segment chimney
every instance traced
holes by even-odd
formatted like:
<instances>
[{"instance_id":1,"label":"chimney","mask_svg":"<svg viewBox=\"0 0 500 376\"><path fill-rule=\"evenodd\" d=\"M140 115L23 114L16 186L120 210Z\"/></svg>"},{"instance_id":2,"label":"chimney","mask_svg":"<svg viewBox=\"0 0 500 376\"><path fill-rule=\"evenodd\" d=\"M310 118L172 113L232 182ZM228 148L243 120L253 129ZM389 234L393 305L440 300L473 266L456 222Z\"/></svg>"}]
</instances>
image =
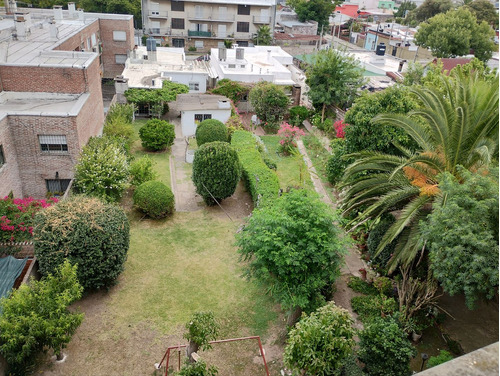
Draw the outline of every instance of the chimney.
<instances>
[{"instance_id":1,"label":"chimney","mask_svg":"<svg viewBox=\"0 0 500 376\"><path fill-rule=\"evenodd\" d=\"M69 17L72 19L76 18L76 10L75 3L73 2L68 2L68 5Z\"/></svg>"},{"instance_id":2,"label":"chimney","mask_svg":"<svg viewBox=\"0 0 500 376\"><path fill-rule=\"evenodd\" d=\"M6 9L6 13L9 14L16 12L17 8L17 4L15 0L7 0L3 3L5 3Z\"/></svg>"},{"instance_id":3,"label":"chimney","mask_svg":"<svg viewBox=\"0 0 500 376\"><path fill-rule=\"evenodd\" d=\"M115 84L115 89L117 97L117 102L120 103L127 103L126 99L124 95L125 91L129 89L128 82L128 78L126 78L122 76L117 76L114 78Z\"/></svg>"},{"instance_id":4,"label":"chimney","mask_svg":"<svg viewBox=\"0 0 500 376\"><path fill-rule=\"evenodd\" d=\"M16 12L14 16L14 20L17 38L19 40L26 40L27 37L30 31L28 26L29 22L29 14L27 14L20 12Z\"/></svg>"},{"instance_id":5,"label":"chimney","mask_svg":"<svg viewBox=\"0 0 500 376\"><path fill-rule=\"evenodd\" d=\"M54 5L53 7L54 13L54 18L56 22L60 22L63 18L62 6L58 5Z\"/></svg>"},{"instance_id":6,"label":"chimney","mask_svg":"<svg viewBox=\"0 0 500 376\"><path fill-rule=\"evenodd\" d=\"M79 8L76 13L77 13L78 17L78 20L82 22L84 22L85 18L84 11L83 9Z\"/></svg>"},{"instance_id":7,"label":"chimney","mask_svg":"<svg viewBox=\"0 0 500 376\"><path fill-rule=\"evenodd\" d=\"M52 20L51 22L50 20L49 27L50 39L53 40L58 40L58 29L56 24L54 20Z\"/></svg>"},{"instance_id":8,"label":"chimney","mask_svg":"<svg viewBox=\"0 0 500 376\"><path fill-rule=\"evenodd\" d=\"M147 49L148 61L155 62L157 61L157 49L156 40L153 38L147 38L146 43Z\"/></svg>"}]
</instances>

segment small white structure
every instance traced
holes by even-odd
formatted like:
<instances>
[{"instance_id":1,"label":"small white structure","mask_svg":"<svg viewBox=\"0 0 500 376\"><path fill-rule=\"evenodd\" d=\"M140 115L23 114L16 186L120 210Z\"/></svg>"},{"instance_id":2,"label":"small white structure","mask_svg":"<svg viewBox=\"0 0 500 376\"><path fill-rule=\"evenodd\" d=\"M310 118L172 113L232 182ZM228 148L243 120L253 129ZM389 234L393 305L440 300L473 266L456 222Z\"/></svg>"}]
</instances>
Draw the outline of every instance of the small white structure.
<instances>
[{"instance_id":1,"label":"small white structure","mask_svg":"<svg viewBox=\"0 0 500 376\"><path fill-rule=\"evenodd\" d=\"M182 136L185 137L193 136L195 134L197 123L207 119L215 119L224 123L231 117L231 109L230 100L226 97L218 95L200 94L179 94L176 99L177 107L180 111L181 117Z\"/></svg>"},{"instance_id":2,"label":"small white structure","mask_svg":"<svg viewBox=\"0 0 500 376\"><path fill-rule=\"evenodd\" d=\"M293 57L278 46L255 46L253 47L236 47L231 49L221 48L212 48L210 64L213 70L218 76L219 80L224 78L236 81L251 83L262 81L267 81L279 85L294 85L288 66L293 65Z\"/></svg>"}]
</instances>

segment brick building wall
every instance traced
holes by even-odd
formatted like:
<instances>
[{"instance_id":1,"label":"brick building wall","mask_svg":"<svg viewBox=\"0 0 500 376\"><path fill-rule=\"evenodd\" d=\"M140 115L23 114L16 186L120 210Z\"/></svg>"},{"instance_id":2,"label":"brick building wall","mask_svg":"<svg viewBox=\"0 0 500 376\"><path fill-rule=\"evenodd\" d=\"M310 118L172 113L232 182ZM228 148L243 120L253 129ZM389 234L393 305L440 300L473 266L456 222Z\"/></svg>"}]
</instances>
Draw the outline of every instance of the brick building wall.
<instances>
[{"instance_id":1,"label":"brick building wall","mask_svg":"<svg viewBox=\"0 0 500 376\"><path fill-rule=\"evenodd\" d=\"M96 18L92 23L87 26L82 30L75 35L67 39L60 44L54 48L54 50L71 51L81 51L83 46L84 51L92 51L92 35L94 35L97 44L99 40L99 22Z\"/></svg>"},{"instance_id":2,"label":"brick building wall","mask_svg":"<svg viewBox=\"0 0 500 376\"><path fill-rule=\"evenodd\" d=\"M125 65L116 63L116 55L127 55L134 47L134 37L133 18L131 15L129 20L100 18L99 20L101 41L102 41L102 52L101 56L103 67L103 78L113 78L123 72ZM126 41L115 40L113 33L113 31L122 31L126 33Z\"/></svg>"},{"instance_id":3,"label":"brick building wall","mask_svg":"<svg viewBox=\"0 0 500 376\"><path fill-rule=\"evenodd\" d=\"M15 145L12 139L10 130L8 126L8 119L6 115L0 122L0 144L2 147L5 159L5 164L0 167L0 180L4 182L9 182L9 184L0 184L0 198L6 197L12 190L16 196L22 196L22 190L21 181L19 176Z\"/></svg>"}]
</instances>

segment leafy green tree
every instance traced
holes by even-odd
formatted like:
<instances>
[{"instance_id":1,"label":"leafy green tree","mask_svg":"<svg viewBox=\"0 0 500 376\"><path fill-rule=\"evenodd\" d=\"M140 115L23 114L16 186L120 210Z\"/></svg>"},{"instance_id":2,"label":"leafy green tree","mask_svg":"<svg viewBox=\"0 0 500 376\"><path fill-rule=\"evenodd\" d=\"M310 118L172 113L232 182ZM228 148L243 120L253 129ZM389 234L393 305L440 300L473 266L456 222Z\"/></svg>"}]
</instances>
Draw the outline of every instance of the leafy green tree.
<instances>
[{"instance_id":1,"label":"leafy green tree","mask_svg":"<svg viewBox=\"0 0 500 376\"><path fill-rule=\"evenodd\" d=\"M482 61L486 61L490 59L495 46L493 40L495 33L488 24L484 21L478 24L475 15L467 9L462 7L457 10L451 10L446 13L439 14L422 23L415 37L416 44L423 47L431 49L433 55L437 57L446 58L466 55L473 49L475 57Z\"/></svg>"},{"instance_id":2,"label":"leafy green tree","mask_svg":"<svg viewBox=\"0 0 500 376\"><path fill-rule=\"evenodd\" d=\"M173 145L175 137L175 126L172 124L166 121L158 119L151 119L144 124L139 130L139 136L143 147L149 150L156 151L161 151Z\"/></svg>"},{"instance_id":3,"label":"leafy green tree","mask_svg":"<svg viewBox=\"0 0 500 376\"><path fill-rule=\"evenodd\" d=\"M35 356L45 348L53 349L55 354L59 357L74 333L83 320L83 314L79 314L68 311L68 306L81 297L83 288L77 281L77 265L73 266L66 260L56 271L55 275L51 274L39 281L32 280L29 284L22 284L19 289L12 291L10 297L0 299L0 351L7 361L12 374L25 375L25 370Z\"/></svg>"},{"instance_id":4,"label":"leafy green tree","mask_svg":"<svg viewBox=\"0 0 500 376\"><path fill-rule=\"evenodd\" d=\"M290 102L289 98L284 92L282 88L272 83L266 82L260 82L252 88L249 94L249 100L259 119L264 122L264 126L274 130L279 129L279 124L283 119L284 115L287 113Z\"/></svg>"},{"instance_id":5,"label":"leafy green tree","mask_svg":"<svg viewBox=\"0 0 500 376\"><path fill-rule=\"evenodd\" d=\"M306 82L310 89L307 94L316 108L322 108L322 114L321 121L323 122L325 118L325 112L326 106L334 105L341 107L353 101L357 90L362 86L364 79L360 65L354 57L345 53L332 49L319 51L314 57L312 63L308 68L306 72L307 77Z\"/></svg>"},{"instance_id":6,"label":"leafy green tree","mask_svg":"<svg viewBox=\"0 0 500 376\"><path fill-rule=\"evenodd\" d=\"M358 223L368 218L375 219L388 212L399 211L398 218L384 235L378 247L378 253L394 240L398 238L393 257L390 262L390 272L400 263L409 266L422 248L421 221L426 218L439 192L437 175L446 171L456 176L458 164L469 170L474 170L482 166L488 166L498 155L498 86L472 76L459 78L443 83L444 93L438 89L417 87L411 90L419 102L419 107L406 115L400 114L378 115L374 120L374 124L383 124L401 128L418 144L417 151L413 153L402 150L404 156L396 156L374 152L361 152L350 155L356 160L345 170L344 185L346 191L342 206L347 213L357 210L362 204L366 209L350 223Z\"/></svg>"},{"instance_id":7,"label":"leafy green tree","mask_svg":"<svg viewBox=\"0 0 500 376\"><path fill-rule=\"evenodd\" d=\"M237 236L237 244L243 259L248 261L246 274L250 277L254 277L268 287L269 291L285 309L292 311L289 322L299 318L301 310L312 311L324 302L322 293L329 289L339 275L339 268L344 252L344 243L341 239L340 231L334 223L336 219L330 208L315 194L306 190L294 190L282 196L269 205L255 210L245 227Z\"/></svg>"},{"instance_id":8,"label":"leafy green tree","mask_svg":"<svg viewBox=\"0 0 500 376\"><path fill-rule=\"evenodd\" d=\"M458 293L464 293L468 307L472 309L476 300L481 297L492 299L498 291L499 275L498 255L499 251L498 231L499 201L499 190L498 181L490 176L484 176L463 170L458 174L458 178L448 173L444 173L441 177L439 185L442 192L433 206L433 211L429 216L422 229L424 237L430 250L430 268L434 276L441 284L444 290L451 295Z\"/></svg>"},{"instance_id":9,"label":"leafy green tree","mask_svg":"<svg viewBox=\"0 0 500 376\"><path fill-rule=\"evenodd\" d=\"M476 16L478 24L484 21L488 24L494 26L498 29L499 22L498 13L493 5L490 1L486 0L474 0L464 7L468 9Z\"/></svg>"},{"instance_id":10,"label":"leafy green tree","mask_svg":"<svg viewBox=\"0 0 500 376\"><path fill-rule=\"evenodd\" d=\"M376 317L366 325L364 330L360 332L359 336L360 340L360 348L358 352L358 356L361 362L365 363L365 372L371 376L404 376L411 375L410 364L410 359L416 355L416 350L407 338L407 334L402 330L399 323L392 316L386 318Z\"/></svg>"},{"instance_id":11,"label":"leafy green tree","mask_svg":"<svg viewBox=\"0 0 500 376\"><path fill-rule=\"evenodd\" d=\"M453 9L453 4L451 0L425 0L419 7L412 12L415 17L417 21L424 21L437 15L441 13L445 13L452 9Z\"/></svg>"},{"instance_id":12,"label":"leafy green tree","mask_svg":"<svg viewBox=\"0 0 500 376\"><path fill-rule=\"evenodd\" d=\"M403 130L397 127L373 122L373 118L377 115L383 113L406 114L416 107L416 103L412 98L408 89L404 87L394 86L377 93L366 93L357 99L352 107L347 111L344 121L349 125L344 128L345 136L345 150L347 154L365 151L375 151L394 154L400 151L393 145L395 143L415 149L415 145L412 141L408 134Z\"/></svg>"},{"instance_id":13,"label":"leafy green tree","mask_svg":"<svg viewBox=\"0 0 500 376\"><path fill-rule=\"evenodd\" d=\"M208 365L203 360L199 360L195 363L188 363L183 366L174 376L217 376L218 372L217 368L213 366L208 367Z\"/></svg>"},{"instance_id":14,"label":"leafy green tree","mask_svg":"<svg viewBox=\"0 0 500 376\"><path fill-rule=\"evenodd\" d=\"M108 13L125 14L130 14L134 16L134 25L135 29L142 29L141 4L140 0L83 0L79 3L83 9L88 12ZM54 2L54 4L58 4L61 2Z\"/></svg>"},{"instance_id":15,"label":"leafy green tree","mask_svg":"<svg viewBox=\"0 0 500 376\"><path fill-rule=\"evenodd\" d=\"M241 165L236 151L226 142L217 141L203 144L196 152L194 156L192 180L196 188L196 192L202 197L207 205L211 206L222 200L234 194L237 185L241 177Z\"/></svg>"},{"instance_id":16,"label":"leafy green tree","mask_svg":"<svg viewBox=\"0 0 500 376\"><path fill-rule=\"evenodd\" d=\"M272 44L272 39L271 30L269 26L267 25L262 25L257 31L256 35L254 38L254 44L257 45L266 45L268 46Z\"/></svg>"},{"instance_id":17,"label":"leafy green tree","mask_svg":"<svg viewBox=\"0 0 500 376\"><path fill-rule=\"evenodd\" d=\"M316 0L295 0L293 1L288 1L288 3L294 10L297 14L299 21L304 22L310 20L318 22L318 34L321 33L322 27L325 33L328 29L329 25L329 17L335 9L336 5L340 4L340 1Z\"/></svg>"},{"instance_id":18,"label":"leafy green tree","mask_svg":"<svg viewBox=\"0 0 500 376\"><path fill-rule=\"evenodd\" d=\"M211 344L208 342L216 340L219 330L219 326L214 316L213 312L207 311L209 312L195 312L189 322L185 326L188 332L183 336L189 341L189 345L187 349L187 355L190 362L195 362L192 357L192 353L196 352L200 349L205 350L211 349Z\"/></svg>"},{"instance_id":19,"label":"leafy green tree","mask_svg":"<svg viewBox=\"0 0 500 376\"><path fill-rule=\"evenodd\" d=\"M76 192L97 197L109 202L115 202L120 199L127 185L129 177L129 167L126 155L114 138L106 137L92 137L82 151L75 167L75 180L73 186Z\"/></svg>"},{"instance_id":20,"label":"leafy green tree","mask_svg":"<svg viewBox=\"0 0 500 376\"><path fill-rule=\"evenodd\" d=\"M290 332L284 354L284 362L287 367L299 373L304 372L309 375L327 376L340 375L342 366L347 357L351 355L355 344L354 338L353 320L348 311L335 305L332 301L308 315L304 315Z\"/></svg>"},{"instance_id":21,"label":"leafy green tree","mask_svg":"<svg viewBox=\"0 0 500 376\"><path fill-rule=\"evenodd\" d=\"M416 4L414 2L408 1L403 1L399 6L397 11L398 12L394 13L394 17L405 17L407 14L407 12L411 11L417 8Z\"/></svg>"},{"instance_id":22,"label":"leafy green tree","mask_svg":"<svg viewBox=\"0 0 500 376\"><path fill-rule=\"evenodd\" d=\"M243 99L243 98L249 94L250 87L244 84L239 82L227 79L223 79L217 82L217 86L210 91L214 94L222 95L227 97L236 103Z\"/></svg>"},{"instance_id":23,"label":"leafy green tree","mask_svg":"<svg viewBox=\"0 0 500 376\"><path fill-rule=\"evenodd\" d=\"M134 160L130 165L131 185L136 186L136 187L147 181L155 180L159 176L154 169L155 162L147 155L142 157Z\"/></svg>"}]
</instances>

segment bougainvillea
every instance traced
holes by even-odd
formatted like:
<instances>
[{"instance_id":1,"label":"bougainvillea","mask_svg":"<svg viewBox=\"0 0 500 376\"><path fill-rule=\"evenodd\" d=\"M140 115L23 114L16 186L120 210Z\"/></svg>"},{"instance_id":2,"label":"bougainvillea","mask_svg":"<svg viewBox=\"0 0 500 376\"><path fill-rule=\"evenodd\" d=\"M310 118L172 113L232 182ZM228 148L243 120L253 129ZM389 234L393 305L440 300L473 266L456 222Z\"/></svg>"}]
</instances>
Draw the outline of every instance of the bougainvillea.
<instances>
[{"instance_id":1,"label":"bougainvillea","mask_svg":"<svg viewBox=\"0 0 500 376\"><path fill-rule=\"evenodd\" d=\"M281 136L280 142L281 148L281 152L287 155L290 154L293 149L297 147L296 140L297 139L305 134L301 129L295 126L293 128L289 123L283 122L277 134Z\"/></svg>"},{"instance_id":2,"label":"bougainvillea","mask_svg":"<svg viewBox=\"0 0 500 376\"><path fill-rule=\"evenodd\" d=\"M339 120L334 123L334 128L336 133L336 137L339 138L344 138L345 136L344 128L349 124L344 123L344 121L343 120Z\"/></svg>"},{"instance_id":3,"label":"bougainvillea","mask_svg":"<svg viewBox=\"0 0 500 376\"><path fill-rule=\"evenodd\" d=\"M6 196L2 199L0 199L0 242L14 242L30 240L33 234L33 219L35 215L39 210L50 206L53 204L58 202L58 199L54 197L47 200L36 200L31 197L25 198L14 198Z\"/></svg>"}]
</instances>

